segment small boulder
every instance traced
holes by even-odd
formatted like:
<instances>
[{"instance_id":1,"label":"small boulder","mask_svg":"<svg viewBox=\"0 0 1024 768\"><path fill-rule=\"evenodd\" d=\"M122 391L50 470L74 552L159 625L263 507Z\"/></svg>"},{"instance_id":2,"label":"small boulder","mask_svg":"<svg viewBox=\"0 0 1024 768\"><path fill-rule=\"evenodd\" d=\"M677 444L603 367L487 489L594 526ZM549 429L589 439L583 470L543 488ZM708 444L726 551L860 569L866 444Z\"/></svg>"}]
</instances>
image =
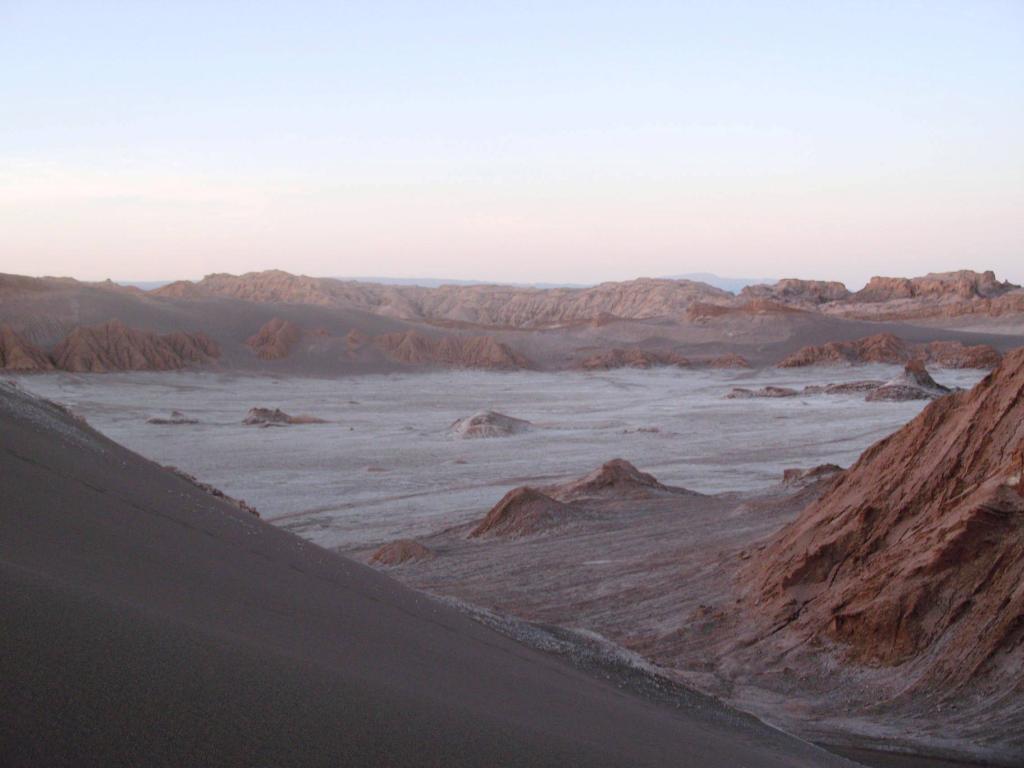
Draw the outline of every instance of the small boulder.
<instances>
[{"instance_id":1,"label":"small boulder","mask_svg":"<svg viewBox=\"0 0 1024 768\"><path fill-rule=\"evenodd\" d=\"M493 411L482 411L471 416L457 420L451 425L451 430L455 436L466 439L481 438L504 437L529 431L532 425L528 421L515 418Z\"/></svg>"},{"instance_id":2,"label":"small boulder","mask_svg":"<svg viewBox=\"0 0 1024 768\"><path fill-rule=\"evenodd\" d=\"M302 415L292 416L278 409L255 407L249 410L242 423L248 425L266 427L283 426L303 424L312 424L327 423L323 420L309 415Z\"/></svg>"},{"instance_id":3,"label":"small boulder","mask_svg":"<svg viewBox=\"0 0 1024 768\"><path fill-rule=\"evenodd\" d=\"M177 410L172 410L168 418L160 417L154 417L147 419L147 423L157 425L182 425L195 424L199 423L197 419L187 417L185 414Z\"/></svg>"}]
</instances>

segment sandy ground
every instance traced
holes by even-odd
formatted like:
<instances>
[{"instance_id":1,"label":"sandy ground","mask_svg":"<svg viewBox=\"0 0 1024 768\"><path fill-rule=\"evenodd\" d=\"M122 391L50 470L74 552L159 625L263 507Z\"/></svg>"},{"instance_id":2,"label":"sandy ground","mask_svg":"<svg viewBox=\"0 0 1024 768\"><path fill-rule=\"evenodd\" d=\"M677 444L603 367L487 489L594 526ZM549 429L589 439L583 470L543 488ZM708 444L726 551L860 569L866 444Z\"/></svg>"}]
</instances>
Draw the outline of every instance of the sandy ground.
<instances>
[{"instance_id":1,"label":"sandy ground","mask_svg":"<svg viewBox=\"0 0 1024 768\"><path fill-rule=\"evenodd\" d=\"M390 575L415 587L469 606L504 633L550 652L567 641L571 660L604 658L604 650L627 653L661 683L724 698L776 725L812 740L860 750L856 759L870 765L932 765L928 760L877 753L863 747L956 750L959 736L944 737L924 721L916 727L850 716L822 688L819 669L796 675L722 669L722 657L709 644L730 591L730 576L751 547L792 518L815 492L774 489L783 468L831 462L847 465L869 445L913 417L925 403L866 403L858 396L805 396L776 400L725 400L730 387L793 386L893 376L895 366L780 371L619 371L597 374L495 374L471 372L376 376L334 380L171 374L26 377L25 386L68 404L100 430L162 463L174 464L250 502L280 526L364 562L378 542L414 535L438 554L432 561L390 570ZM570 525L532 539L468 541L465 525L481 518L509 487L581 475L613 456L624 456L663 481L714 495L676 497L630 505L598 504ZM509 438L464 441L450 437L449 423L484 407L534 421L535 430ZM240 419L250 405L268 405L330 419L330 424L270 429L242 427ZM164 427L145 424L146 417L182 410L201 424ZM967 387L983 375L975 371L935 371L940 383Z\"/></svg>"},{"instance_id":2,"label":"sandy ground","mask_svg":"<svg viewBox=\"0 0 1024 768\"><path fill-rule=\"evenodd\" d=\"M163 464L174 465L254 505L264 516L326 547L346 548L424 534L480 517L503 493L515 486L577 476L614 457L623 457L667 483L707 493L760 488L776 482L784 468L831 462L846 466L866 447L903 424L923 408L923 402L866 403L858 396L820 396L773 400L723 400L731 387L793 386L870 378L887 379L899 371L894 365L758 371L625 370L592 374L449 372L322 379L258 377L191 373L21 377L23 387L66 404L111 438ZM488 408L535 423L530 433L500 439L454 440L448 429L454 420ZM332 423L267 429L243 426L240 421L251 406L279 407L291 414L311 413ZM939 382L969 387L983 375L977 371L935 371ZM195 425L157 426L145 423L150 416L165 416L174 408L201 422Z\"/></svg>"},{"instance_id":3,"label":"sandy ground","mask_svg":"<svg viewBox=\"0 0 1024 768\"><path fill-rule=\"evenodd\" d=\"M227 504L84 427L66 414L0 387L0 616L0 673L5 697L0 716L0 763L6 766L216 765L563 766L841 766L849 763L681 687L650 692L650 679L631 666L590 654L576 663L564 653L537 650L363 566L310 544Z\"/></svg>"}]
</instances>

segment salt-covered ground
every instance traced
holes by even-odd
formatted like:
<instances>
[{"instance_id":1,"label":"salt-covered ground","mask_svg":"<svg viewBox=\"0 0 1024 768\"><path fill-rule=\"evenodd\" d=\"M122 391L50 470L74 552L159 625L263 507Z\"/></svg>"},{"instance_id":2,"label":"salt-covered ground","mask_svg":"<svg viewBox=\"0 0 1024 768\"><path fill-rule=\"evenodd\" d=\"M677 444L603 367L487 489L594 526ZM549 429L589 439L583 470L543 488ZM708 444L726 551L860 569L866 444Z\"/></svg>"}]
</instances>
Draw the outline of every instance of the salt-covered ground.
<instances>
[{"instance_id":1,"label":"salt-covered ground","mask_svg":"<svg viewBox=\"0 0 1024 768\"><path fill-rule=\"evenodd\" d=\"M832 462L847 466L869 445L916 415L926 402L866 403L861 396L804 396L782 399L729 400L722 397L732 387L790 386L893 377L900 370L893 365L757 371L625 370L596 373L495 373L462 371L323 379L259 377L205 373L75 375L59 374L20 378L22 387L67 405L113 439L160 463L174 465L254 505L265 516L324 546L350 549L401 536L416 536L480 517L511 486L581 475L612 457L626 458L666 483L705 492L756 489L776 482L784 468ZM535 423L532 432L505 438L462 440L450 436L451 422L481 409L491 409ZM241 425L240 421L251 406L278 407L292 414L313 414L330 422L268 429ZM972 386L983 374L977 371L937 371L936 380L951 386ZM199 421L196 425L157 426L145 423L150 416L166 416L174 408Z\"/></svg>"}]
</instances>

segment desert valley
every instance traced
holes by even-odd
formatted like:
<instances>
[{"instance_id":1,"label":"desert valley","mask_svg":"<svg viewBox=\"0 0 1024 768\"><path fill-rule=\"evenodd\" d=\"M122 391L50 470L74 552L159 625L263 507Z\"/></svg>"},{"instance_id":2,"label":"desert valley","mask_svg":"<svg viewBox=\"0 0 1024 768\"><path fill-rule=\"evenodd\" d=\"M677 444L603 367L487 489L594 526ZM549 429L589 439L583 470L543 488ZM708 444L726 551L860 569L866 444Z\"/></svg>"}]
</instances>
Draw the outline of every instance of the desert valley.
<instances>
[{"instance_id":1,"label":"desert valley","mask_svg":"<svg viewBox=\"0 0 1024 768\"><path fill-rule=\"evenodd\" d=\"M158 632L188 625L211 632L206 612L187 616L180 597L204 589L220 633L334 670L330 637L370 660L381 641L396 656L364 663L415 679L423 650L406 647L430 611L460 639L483 632L537 657L523 665L474 656L454 678L437 678L507 726L514 697L493 710L474 686L482 674L550 702L519 751L503 752L482 724L462 755L467 765L501 753L500 764L542 764L573 753L581 764L624 763L611 744L589 742L601 717L618 717L652 746L631 764L673 764L673 738L687 741L696 765L1021 765L1024 740L1024 290L984 271L873 279L859 292L834 282L789 279L732 292L690 280L646 279L581 288L389 285L306 277L275 271L171 283L151 290L61 278L0 277L0 348L5 572L20 584L41 578L68 610L137 605ZM374 593L410 626L373 626L377 639L301 623L330 610L331 592L296 583L301 599L266 581L286 561L298 580L311 568L342 569L345 594ZM538 662L599 681L627 699L607 705L598 690L573 714L582 730L550 734L541 720L568 717L557 692L528 677ZM27 635L6 637L9 675L43 734L49 719L26 692L48 682L15 660L58 651L26 648L41 596L25 586L19 615ZM101 499L128 506L114 551L91 535L46 567L27 553L53 547L34 526L108 527ZM365 760L404 763L420 725L404 700L374 710L407 722L408 735L384 747L366 733L351 744ZM90 499L73 522L48 519L82 493ZM429 763L456 764L454 743L439 739ZM309 648L296 647L281 621L303 624ZM147 557L177 570L177 586L144 565ZM234 744L229 722L213 727L212 743ZM94 735L96 754L117 755L120 746ZM252 614L262 591L279 616ZM290 761L253 742L250 757ZM86 685L80 695L102 710L102 695ZM120 488L117 467L132 465L130 487ZM33 524L13 512L27 504L40 516ZM192 546L212 571L193 573ZM327 755L337 746L323 734L312 737ZM644 708L673 713L663 726ZM165 543L168 523L185 526Z\"/></svg>"}]
</instances>

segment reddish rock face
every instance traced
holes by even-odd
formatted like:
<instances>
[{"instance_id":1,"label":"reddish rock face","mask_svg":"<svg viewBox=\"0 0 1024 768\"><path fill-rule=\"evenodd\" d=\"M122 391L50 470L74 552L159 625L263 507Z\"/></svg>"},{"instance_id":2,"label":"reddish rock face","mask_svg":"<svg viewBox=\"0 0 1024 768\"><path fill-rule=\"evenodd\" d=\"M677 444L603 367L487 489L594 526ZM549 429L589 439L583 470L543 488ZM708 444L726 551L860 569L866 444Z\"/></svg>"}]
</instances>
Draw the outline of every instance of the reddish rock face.
<instances>
[{"instance_id":1,"label":"reddish rock face","mask_svg":"<svg viewBox=\"0 0 1024 768\"><path fill-rule=\"evenodd\" d=\"M941 299L962 299L989 298L1000 295L1016 287L1008 282L999 282L991 270L980 273L969 270L961 270L956 272L940 273L931 273L922 277L906 278L872 277L866 287L853 295L853 300L859 302L876 302L923 297L929 297Z\"/></svg>"},{"instance_id":2,"label":"reddish rock face","mask_svg":"<svg viewBox=\"0 0 1024 768\"><path fill-rule=\"evenodd\" d=\"M219 357L220 351L215 342L202 333L175 332L165 335L130 328L120 321L112 320L102 325L76 328L52 351L52 358L56 368L76 372L97 372L155 370L174 370L211 361Z\"/></svg>"},{"instance_id":3,"label":"reddish rock face","mask_svg":"<svg viewBox=\"0 0 1024 768\"><path fill-rule=\"evenodd\" d=\"M855 659L878 664L897 664L914 658L925 666L925 679L950 687L999 669L1018 676L1024 662L1024 502L1019 490L1024 449L1024 351L1008 353L1000 366L969 392L961 392L939 399L898 432L871 447L825 494L771 540L761 556L743 575L760 612L777 632L791 633L795 643L827 638L843 643Z\"/></svg>"},{"instance_id":4,"label":"reddish rock face","mask_svg":"<svg viewBox=\"0 0 1024 768\"><path fill-rule=\"evenodd\" d=\"M382 545L371 557L369 563L386 566L396 566L408 563L433 559L435 555L433 551L415 540L407 539L401 539Z\"/></svg>"},{"instance_id":5,"label":"reddish rock face","mask_svg":"<svg viewBox=\"0 0 1024 768\"><path fill-rule=\"evenodd\" d=\"M845 299L852 294L842 282L792 279L783 279L772 285L756 285L744 287L739 298L748 300L769 299L789 305L802 306L812 306Z\"/></svg>"},{"instance_id":6,"label":"reddish rock face","mask_svg":"<svg viewBox=\"0 0 1024 768\"><path fill-rule=\"evenodd\" d=\"M991 368L998 364L1001 357L998 351L988 345L967 346L958 341L940 341L917 345L910 344L890 333L882 333L852 341L830 342L820 346L807 346L778 362L778 367L798 367L820 364L847 364L870 363L903 364L915 358L944 367L955 368Z\"/></svg>"},{"instance_id":7,"label":"reddish rock face","mask_svg":"<svg viewBox=\"0 0 1024 768\"><path fill-rule=\"evenodd\" d=\"M517 370L531 367L530 362L523 356L491 336L451 336L433 337L414 331L388 334L377 337L374 343L391 359L404 364L497 370Z\"/></svg>"},{"instance_id":8,"label":"reddish rock face","mask_svg":"<svg viewBox=\"0 0 1024 768\"><path fill-rule=\"evenodd\" d=\"M22 372L38 372L52 370L54 365L43 351L24 341L20 336L7 326L0 326L0 370Z\"/></svg>"},{"instance_id":9,"label":"reddish rock face","mask_svg":"<svg viewBox=\"0 0 1024 768\"><path fill-rule=\"evenodd\" d=\"M276 360L286 358L301 338L302 330L299 326L291 321L276 317L263 325L257 333L246 340L246 344L261 360Z\"/></svg>"}]
</instances>

